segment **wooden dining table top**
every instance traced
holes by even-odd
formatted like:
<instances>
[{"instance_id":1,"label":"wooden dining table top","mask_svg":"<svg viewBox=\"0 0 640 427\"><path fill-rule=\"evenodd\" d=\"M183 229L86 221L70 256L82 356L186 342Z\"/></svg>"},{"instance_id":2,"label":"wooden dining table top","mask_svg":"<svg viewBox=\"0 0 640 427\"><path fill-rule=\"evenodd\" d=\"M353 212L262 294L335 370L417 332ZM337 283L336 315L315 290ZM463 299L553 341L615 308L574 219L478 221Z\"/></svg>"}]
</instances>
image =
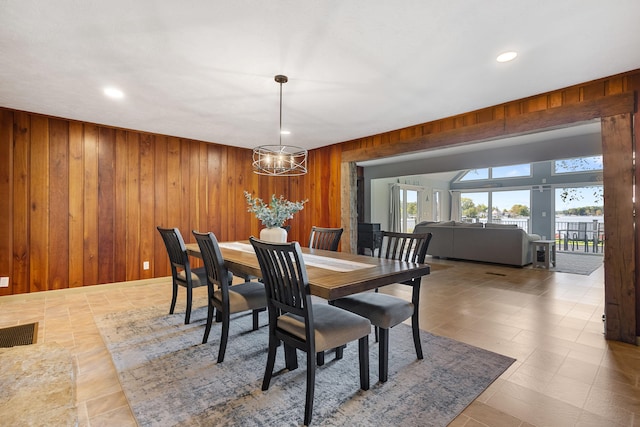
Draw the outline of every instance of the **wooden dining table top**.
<instances>
[{"instance_id":1,"label":"wooden dining table top","mask_svg":"<svg viewBox=\"0 0 640 427\"><path fill-rule=\"evenodd\" d=\"M345 252L338 252L301 247L309 280L309 286L311 294L330 300L400 282L430 274L430 266L426 264L393 260L354 254ZM240 276L252 276L261 277L261 272L257 258L248 241L241 242L221 242L219 245L227 267L232 272ZM200 250L197 243L187 243L186 247L189 255L201 258Z\"/></svg>"}]
</instances>

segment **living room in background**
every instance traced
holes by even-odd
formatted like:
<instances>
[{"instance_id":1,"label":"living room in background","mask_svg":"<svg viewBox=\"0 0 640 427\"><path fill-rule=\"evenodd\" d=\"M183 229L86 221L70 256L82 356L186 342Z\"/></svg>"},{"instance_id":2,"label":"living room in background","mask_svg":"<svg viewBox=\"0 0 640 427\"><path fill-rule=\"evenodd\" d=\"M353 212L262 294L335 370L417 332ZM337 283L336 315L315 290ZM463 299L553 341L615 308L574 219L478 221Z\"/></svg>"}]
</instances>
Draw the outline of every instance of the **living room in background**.
<instances>
[{"instance_id":1,"label":"living room in background","mask_svg":"<svg viewBox=\"0 0 640 427\"><path fill-rule=\"evenodd\" d=\"M412 232L421 215L423 209L422 196L424 192L424 188L420 186L405 184L392 184L390 187L390 203L389 230L399 232Z\"/></svg>"}]
</instances>

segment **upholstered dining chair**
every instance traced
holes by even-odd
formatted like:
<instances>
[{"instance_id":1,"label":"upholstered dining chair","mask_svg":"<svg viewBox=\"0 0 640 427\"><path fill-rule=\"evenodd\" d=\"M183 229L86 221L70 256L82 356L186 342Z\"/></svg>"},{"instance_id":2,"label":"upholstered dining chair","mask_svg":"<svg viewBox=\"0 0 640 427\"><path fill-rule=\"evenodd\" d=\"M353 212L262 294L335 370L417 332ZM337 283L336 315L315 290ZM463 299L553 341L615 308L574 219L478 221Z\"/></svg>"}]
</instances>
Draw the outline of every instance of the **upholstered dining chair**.
<instances>
[{"instance_id":1,"label":"upholstered dining chair","mask_svg":"<svg viewBox=\"0 0 640 427\"><path fill-rule=\"evenodd\" d=\"M222 328L217 363L223 362L228 340L231 314L252 310L253 320L253 330L258 330L258 313L266 308L266 297L263 283L255 281L249 281L231 286L233 277L226 267L216 237L212 232L200 233L194 230L193 234L199 246L206 271L206 281L208 288L208 315L202 343L207 343L213 321L214 311L216 315L216 320L222 322Z\"/></svg>"},{"instance_id":2,"label":"upholstered dining chair","mask_svg":"<svg viewBox=\"0 0 640 427\"><path fill-rule=\"evenodd\" d=\"M343 232L343 228L327 228L312 226L308 247L311 248L327 250L333 251L337 251L341 236Z\"/></svg>"},{"instance_id":3,"label":"upholstered dining chair","mask_svg":"<svg viewBox=\"0 0 640 427\"><path fill-rule=\"evenodd\" d=\"M178 228L165 228L157 227L166 247L170 262L172 274L172 299L169 313L173 314L175 308L179 286L186 288L186 303L185 324L189 324L192 307L192 289L198 287L206 285L206 275L204 267L200 267L195 269L191 269L189 258L182 236Z\"/></svg>"},{"instance_id":4,"label":"upholstered dining chair","mask_svg":"<svg viewBox=\"0 0 640 427\"><path fill-rule=\"evenodd\" d=\"M412 287L412 297L411 302L397 297L377 292L365 292L337 299L332 301L335 306L368 318L376 328L376 332L379 333L379 380L384 383L388 378L388 365L389 329L411 317L413 337L417 358L423 359L419 327L419 300L421 276L401 283ZM432 237L431 233L408 233L388 232L382 231L382 246L378 257L397 260L424 263L428 246Z\"/></svg>"},{"instance_id":5,"label":"upholstered dining chair","mask_svg":"<svg viewBox=\"0 0 640 427\"><path fill-rule=\"evenodd\" d=\"M298 242L286 243L268 243L251 237L250 241L256 252L266 290L269 319L269 345L267 361L262 388L263 392L268 390L272 376L276 357L276 351L280 342L284 343L285 358L287 369L292 370L297 368L296 348L307 353L307 381L305 405L304 424L308 425L312 420L316 364L316 352L338 347L355 340L359 341L359 358L360 386L362 390L369 390L369 369L368 336L371 330L371 324L368 319L330 305L321 303L312 303L307 272Z\"/></svg>"},{"instance_id":6,"label":"upholstered dining chair","mask_svg":"<svg viewBox=\"0 0 640 427\"><path fill-rule=\"evenodd\" d=\"M329 228L312 226L309 239L308 247L310 248L334 251L337 251L341 236L343 232L343 228ZM323 366L325 362L325 352L317 352L317 366ZM340 355L342 350L338 349L338 355Z\"/></svg>"}]
</instances>

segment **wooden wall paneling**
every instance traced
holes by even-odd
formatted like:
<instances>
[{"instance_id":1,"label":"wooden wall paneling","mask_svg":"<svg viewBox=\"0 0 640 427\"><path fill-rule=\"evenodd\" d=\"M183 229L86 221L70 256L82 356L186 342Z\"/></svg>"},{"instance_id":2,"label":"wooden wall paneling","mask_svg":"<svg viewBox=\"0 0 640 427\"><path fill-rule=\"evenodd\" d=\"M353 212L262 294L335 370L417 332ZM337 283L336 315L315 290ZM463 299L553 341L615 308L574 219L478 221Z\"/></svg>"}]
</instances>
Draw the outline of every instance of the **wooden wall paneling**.
<instances>
[{"instance_id":1,"label":"wooden wall paneling","mask_svg":"<svg viewBox=\"0 0 640 427\"><path fill-rule=\"evenodd\" d=\"M169 206L167 195L168 182L167 159L167 138L163 136L155 136L154 153L155 156L154 161L154 222L153 230L154 244L154 250L151 267L153 272L153 277L162 277L170 274L170 269L165 246L161 237L156 228L158 226L167 227L167 213Z\"/></svg>"},{"instance_id":2,"label":"wooden wall paneling","mask_svg":"<svg viewBox=\"0 0 640 427\"><path fill-rule=\"evenodd\" d=\"M207 224L205 232L212 231L219 240L221 236L221 215L220 211L222 208L220 201L221 185L221 163L222 147L214 144L207 144L207 169L206 173L207 181L207 204L206 208L207 216Z\"/></svg>"},{"instance_id":3,"label":"wooden wall paneling","mask_svg":"<svg viewBox=\"0 0 640 427\"><path fill-rule=\"evenodd\" d=\"M181 223L182 185L181 162L181 144L180 139L173 137L169 137L167 141L167 176L168 180L167 185L167 223L163 225L168 228L179 227Z\"/></svg>"},{"instance_id":4,"label":"wooden wall paneling","mask_svg":"<svg viewBox=\"0 0 640 427\"><path fill-rule=\"evenodd\" d=\"M5 288L0 288L0 296L11 294L13 263L13 237L12 228L13 172L13 113L7 110L0 110L0 212L3 217L0 221L0 276L9 278L9 287Z\"/></svg>"},{"instance_id":5,"label":"wooden wall paneling","mask_svg":"<svg viewBox=\"0 0 640 427\"><path fill-rule=\"evenodd\" d=\"M13 199L11 215L13 232L13 269L10 280L10 289L12 294L28 293L30 289L29 273L30 269L30 250L29 245L30 215L30 159L30 116L22 112L15 112L13 127Z\"/></svg>"},{"instance_id":6,"label":"wooden wall paneling","mask_svg":"<svg viewBox=\"0 0 640 427\"><path fill-rule=\"evenodd\" d=\"M29 271L30 281L30 292L34 292L48 290L49 240L49 137L48 118L34 115L31 118L31 139L30 144L31 148L30 163L30 188L29 192L30 196L29 241L30 255Z\"/></svg>"},{"instance_id":7,"label":"wooden wall paneling","mask_svg":"<svg viewBox=\"0 0 640 427\"><path fill-rule=\"evenodd\" d=\"M115 145L115 130L100 126L98 136L98 204L99 208L98 217L98 239L99 243L98 252L98 283L111 283L115 281L115 255L116 251L115 244L115 212L116 208L115 197L115 162L116 158Z\"/></svg>"},{"instance_id":8,"label":"wooden wall paneling","mask_svg":"<svg viewBox=\"0 0 640 427\"><path fill-rule=\"evenodd\" d=\"M229 231L229 224L235 213L231 211L231 207L228 202L230 179L229 177L231 166L230 162L234 160L230 152L230 147L224 147L221 154L220 175L220 196L218 208L218 212L220 217L220 228L218 237L220 241L225 241L231 239Z\"/></svg>"},{"instance_id":9,"label":"wooden wall paneling","mask_svg":"<svg viewBox=\"0 0 640 427\"><path fill-rule=\"evenodd\" d=\"M235 213L237 209L237 197L242 191L238 178L240 166L239 163L242 159L238 155L238 149L234 147L228 147L228 161L229 163L227 179L227 194L226 198L227 208L229 212L227 234L226 240L234 240L236 235L240 235L237 232L237 217Z\"/></svg>"},{"instance_id":10,"label":"wooden wall paneling","mask_svg":"<svg viewBox=\"0 0 640 427\"><path fill-rule=\"evenodd\" d=\"M71 121L69 124L69 140L68 144L69 150L68 182L69 230L68 240L69 244L68 252L69 276L69 287L81 287L84 283L84 176L85 172L84 163L84 140L83 125L79 122Z\"/></svg>"},{"instance_id":11,"label":"wooden wall paneling","mask_svg":"<svg viewBox=\"0 0 640 427\"><path fill-rule=\"evenodd\" d=\"M622 93L628 90L626 87L627 86L625 77L619 76L621 77L615 77L605 81L605 86L604 88L606 97L607 96Z\"/></svg>"},{"instance_id":12,"label":"wooden wall paneling","mask_svg":"<svg viewBox=\"0 0 640 427\"><path fill-rule=\"evenodd\" d=\"M246 201L244 197L244 191L252 189L257 181L257 175L253 173L252 160L252 150L242 149L240 151L242 155L242 170L241 185L238 189L237 194L237 209L236 220L238 224L238 233L240 234L235 237L246 239L251 236L252 232L250 217L250 213L247 210Z\"/></svg>"},{"instance_id":13,"label":"wooden wall paneling","mask_svg":"<svg viewBox=\"0 0 640 427\"><path fill-rule=\"evenodd\" d=\"M331 179L327 182L329 194L329 217L332 222L332 227L341 227L340 218L341 195L340 182L340 151L336 145L334 145L329 148L331 173L330 171Z\"/></svg>"},{"instance_id":14,"label":"wooden wall paneling","mask_svg":"<svg viewBox=\"0 0 640 427\"><path fill-rule=\"evenodd\" d=\"M198 183L198 212L199 210L198 223L192 228L201 232L206 232L210 231L208 226L209 210L209 203L208 199L209 195L208 190L209 179L207 171L208 167L208 143L200 143L198 146L199 151L198 158L199 159L198 166L198 174L199 178Z\"/></svg>"},{"instance_id":15,"label":"wooden wall paneling","mask_svg":"<svg viewBox=\"0 0 640 427\"><path fill-rule=\"evenodd\" d=\"M140 250L140 220L141 216L140 193L140 134L135 132L127 132L127 157L126 166L127 170L126 185L126 249L127 254L126 267L126 280L137 280L140 276L141 267Z\"/></svg>"},{"instance_id":16,"label":"wooden wall paneling","mask_svg":"<svg viewBox=\"0 0 640 427\"><path fill-rule=\"evenodd\" d=\"M243 195L244 191L247 187L245 182L246 160L244 154L246 150L241 148L233 147L228 147L227 149L229 166L227 168L227 190L226 194L227 208L229 215L227 234L227 240L235 240L248 239L249 237L247 224L242 220L246 204Z\"/></svg>"},{"instance_id":17,"label":"wooden wall paneling","mask_svg":"<svg viewBox=\"0 0 640 427\"><path fill-rule=\"evenodd\" d=\"M635 290L636 296L636 337L640 337L640 232L638 228L640 225L637 220L635 232L636 241L635 250L636 250L635 257L636 261L635 282L636 286ZM635 173L635 180L636 186L633 188L635 189L634 200L638 200L639 195L640 193L637 186L640 181L640 167L637 166L639 161L636 157L635 164L636 162ZM637 153L638 141L640 141L640 126L634 126L634 152ZM636 111L634 119L635 124L640 123L640 113ZM636 343L640 346L640 341ZM636 204L636 213L637 211L637 202Z\"/></svg>"},{"instance_id":18,"label":"wooden wall paneling","mask_svg":"<svg viewBox=\"0 0 640 427\"><path fill-rule=\"evenodd\" d=\"M49 240L50 244L48 257L49 261L49 282L48 289L63 289L69 287L69 162L69 121L49 118L49 157L50 161L49 174Z\"/></svg>"},{"instance_id":19,"label":"wooden wall paneling","mask_svg":"<svg viewBox=\"0 0 640 427\"><path fill-rule=\"evenodd\" d=\"M635 234L630 230L634 230L634 215L632 198L633 168L632 118L631 113L602 118L604 203L605 207L604 218L607 236L607 249L605 253L605 291L606 339L636 344L636 315L635 262Z\"/></svg>"},{"instance_id":20,"label":"wooden wall paneling","mask_svg":"<svg viewBox=\"0 0 640 427\"><path fill-rule=\"evenodd\" d=\"M155 209L154 198L154 183L155 179L154 172L154 136L150 134L141 134L140 139L140 208L140 270L139 278L149 278L153 277L151 267L154 251L154 239L156 234L159 234L155 227L154 213ZM144 270L143 262L149 262L149 270Z\"/></svg>"},{"instance_id":21,"label":"wooden wall paneling","mask_svg":"<svg viewBox=\"0 0 640 427\"><path fill-rule=\"evenodd\" d=\"M84 263L83 267L84 271L84 285L94 285L99 283L99 270L98 266L99 246L99 240L98 231L100 207L98 197L99 186L98 179L98 166L99 168L98 150L99 130L96 125L85 124L83 140L84 146L84 227L83 231L84 245Z\"/></svg>"},{"instance_id":22,"label":"wooden wall paneling","mask_svg":"<svg viewBox=\"0 0 640 427\"><path fill-rule=\"evenodd\" d=\"M115 149L114 192L114 246L115 250L114 259L114 280L117 282L125 281L127 277L127 262L128 256L126 235L127 237L127 160L128 156L127 143L127 132L122 130L115 130Z\"/></svg>"},{"instance_id":23,"label":"wooden wall paneling","mask_svg":"<svg viewBox=\"0 0 640 427\"><path fill-rule=\"evenodd\" d=\"M197 229L199 224L200 210L199 184L200 180L200 143L189 139L188 144L188 168L189 172L188 176L189 188L188 198L186 200L185 205L188 216L188 224L182 232L185 242L195 242L192 232L193 229Z\"/></svg>"},{"instance_id":24,"label":"wooden wall paneling","mask_svg":"<svg viewBox=\"0 0 640 427\"><path fill-rule=\"evenodd\" d=\"M181 139L180 149L181 157L181 163L179 172L181 175L181 186L182 184L180 200L178 205L181 212L179 224L177 227L179 228L185 242L189 242L190 240L188 233L190 229L191 207L191 154L190 150L191 146L190 141L186 139Z\"/></svg>"}]
</instances>

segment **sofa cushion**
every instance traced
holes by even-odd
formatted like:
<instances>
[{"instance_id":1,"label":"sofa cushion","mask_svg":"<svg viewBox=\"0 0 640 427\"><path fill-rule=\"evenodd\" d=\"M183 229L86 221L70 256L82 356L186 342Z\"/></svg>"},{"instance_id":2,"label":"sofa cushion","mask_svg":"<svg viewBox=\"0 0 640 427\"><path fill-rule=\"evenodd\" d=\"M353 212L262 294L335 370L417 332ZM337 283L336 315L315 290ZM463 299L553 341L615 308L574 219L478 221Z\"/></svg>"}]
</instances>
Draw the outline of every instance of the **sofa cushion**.
<instances>
[{"instance_id":1,"label":"sofa cushion","mask_svg":"<svg viewBox=\"0 0 640 427\"><path fill-rule=\"evenodd\" d=\"M516 224L508 224L490 223L486 223L485 226L485 228L518 228Z\"/></svg>"}]
</instances>

